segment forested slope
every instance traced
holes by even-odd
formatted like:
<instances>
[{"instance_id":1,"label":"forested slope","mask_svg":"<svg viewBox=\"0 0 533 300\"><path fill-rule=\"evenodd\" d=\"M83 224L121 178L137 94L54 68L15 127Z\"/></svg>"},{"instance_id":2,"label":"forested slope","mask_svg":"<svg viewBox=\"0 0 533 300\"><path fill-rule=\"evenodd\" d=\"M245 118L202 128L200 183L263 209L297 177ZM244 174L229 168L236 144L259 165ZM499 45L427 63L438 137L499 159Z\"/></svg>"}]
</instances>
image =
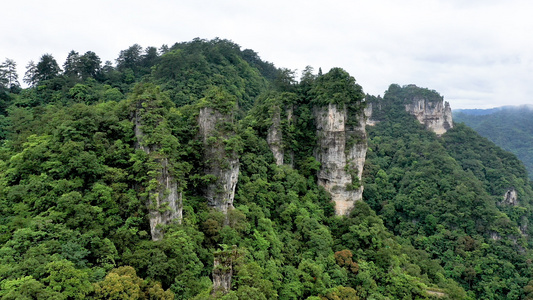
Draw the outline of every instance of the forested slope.
<instances>
[{"instance_id":1,"label":"forested slope","mask_svg":"<svg viewBox=\"0 0 533 300\"><path fill-rule=\"evenodd\" d=\"M426 130L411 117L403 113L402 90L392 85L381 101L391 107L376 126L369 128L369 146L372 150L367 156L364 199L381 217L388 229L419 249L424 249L432 257L439 260L446 271L446 276L459 282L466 288L475 292L477 297L519 297L522 288L529 279L528 249L531 243L528 223L532 216L531 203L533 194L523 164L512 154L502 150L464 125L459 124L440 137ZM510 203L503 200L508 190L517 189L519 201Z\"/></svg>"},{"instance_id":2,"label":"forested slope","mask_svg":"<svg viewBox=\"0 0 533 300\"><path fill-rule=\"evenodd\" d=\"M518 107L504 107L492 110L480 115L473 115L470 111L466 110L454 112L454 117L457 122L463 122L481 135L487 138L500 147L515 154L524 164L527 168L530 179L533 179L533 108L526 106Z\"/></svg>"},{"instance_id":3,"label":"forested slope","mask_svg":"<svg viewBox=\"0 0 533 300\"><path fill-rule=\"evenodd\" d=\"M521 162L464 126L457 126L438 138L405 112L402 88L394 84L382 98L366 95L366 103L381 103L380 122L367 130L369 148L362 178L352 169L343 170L351 181L345 189L364 189L363 200L355 202L348 216L336 216L331 196L317 181L321 165L315 153L322 134L317 128L317 111L325 107L342 108L347 119L346 145L366 144L367 136L356 130L365 104L362 90L353 77L338 67L319 75L306 67L298 83L290 70L279 69L229 40L196 40L159 49L135 45L121 52L115 65L101 62L96 54L71 52L62 69L51 55L43 55L38 63L28 66L26 80L31 86L23 89L12 81L2 81L2 146L0 150L0 298L5 299L429 299L525 298L532 289L528 284L531 277L531 248L532 190ZM516 201L503 201L507 191L514 190Z\"/></svg>"}]
</instances>

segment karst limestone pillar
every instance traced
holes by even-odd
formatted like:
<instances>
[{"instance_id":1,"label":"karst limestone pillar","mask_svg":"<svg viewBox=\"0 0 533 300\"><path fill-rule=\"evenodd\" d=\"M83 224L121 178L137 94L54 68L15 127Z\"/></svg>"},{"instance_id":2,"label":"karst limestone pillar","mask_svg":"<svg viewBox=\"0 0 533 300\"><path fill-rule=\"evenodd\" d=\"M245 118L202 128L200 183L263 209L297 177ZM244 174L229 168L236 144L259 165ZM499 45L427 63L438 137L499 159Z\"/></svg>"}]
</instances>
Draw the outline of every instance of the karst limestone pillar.
<instances>
[{"instance_id":1,"label":"karst limestone pillar","mask_svg":"<svg viewBox=\"0 0 533 300\"><path fill-rule=\"evenodd\" d=\"M219 211L226 213L230 209L234 208L233 204L235 192L239 171L239 161L237 153L233 150L228 148L226 141L236 134L226 129L233 123L233 114L223 114L214 108L206 107L200 109L198 120L199 124L199 132L204 147L205 175L212 175L212 179L207 185L205 191L205 196L209 205Z\"/></svg>"},{"instance_id":2,"label":"karst limestone pillar","mask_svg":"<svg viewBox=\"0 0 533 300\"><path fill-rule=\"evenodd\" d=\"M276 165L283 165L284 161L284 152L282 142L281 114L279 106L275 106L272 118L271 119L273 124L269 127L267 137L267 142L273 154Z\"/></svg>"},{"instance_id":3,"label":"karst limestone pillar","mask_svg":"<svg viewBox=\"0 0 533 300\"><path fill-rule=\"evenodd\" d=\"M348 121L348 115L345 107L340 107L336 104L330 104L327 106L316 108L315 113L317 132L318 145L316 151L316 158L321 164L321 168L318 172L318 184L326 189L331 195L332 199L335 203L336 215L347 215L353 207L355 202L362 199L363 188L361 180L367 150L367 146L364 115L362 111L355 116L357 120Z\"/></svg>"},{"instance_id":4,"label":"karst limestone pillar","mask_svg":"<svg viewBox=\"0 0 533 300\"><path fill-rule=\"evenodd\" d=\"M151 182L150 190L148 193L147 205L149 212L149 221L152 240L160 240L164 236L160 225L166 225L172 222L176 222L181 223L182 217L182 193L177 181L170 171L170 163L168 158L159 153L160 147L156 144L147 145L144 140L145 134L143 131L143 120L142 116L146 109L150 109L149 105L143 107L142 102L139 102L133 116L135 126L134 130L137 141L135 147L144 151L148 156L151 161L156 163L155 176L149 179ZM156 180L154 183L152 179Z\"/></svg>"}]
</instances>

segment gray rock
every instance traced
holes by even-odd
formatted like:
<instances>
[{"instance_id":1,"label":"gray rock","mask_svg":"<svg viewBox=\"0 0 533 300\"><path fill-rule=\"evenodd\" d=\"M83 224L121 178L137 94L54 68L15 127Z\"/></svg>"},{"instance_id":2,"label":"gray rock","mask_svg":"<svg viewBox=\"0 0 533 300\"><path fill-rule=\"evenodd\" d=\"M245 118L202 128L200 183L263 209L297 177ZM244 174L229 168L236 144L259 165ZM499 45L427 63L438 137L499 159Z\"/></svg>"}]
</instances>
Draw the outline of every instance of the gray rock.
<instances>
[{"instance_id":1,"label":"gray rock","mask_svg":"<svg viewBox=\"0 0 533 300\"><path fill-rule=\"evenodd\" d=\"M331 195L332 199L335 203L336 215L347 215L351 210L355 202L362 199L363 187L360 183L360 179L362 175L367 149L367 145L364 116L362 111L358 117L358 125L351 128L347 128L347 119L348 117L346 108L340 108L335 104L330 104L326 107L322 107L315 110L315 114L317 130L318 145L315 156L322 166L317 175L319 185L324 187Z\"/></svg>"}]
</instances>

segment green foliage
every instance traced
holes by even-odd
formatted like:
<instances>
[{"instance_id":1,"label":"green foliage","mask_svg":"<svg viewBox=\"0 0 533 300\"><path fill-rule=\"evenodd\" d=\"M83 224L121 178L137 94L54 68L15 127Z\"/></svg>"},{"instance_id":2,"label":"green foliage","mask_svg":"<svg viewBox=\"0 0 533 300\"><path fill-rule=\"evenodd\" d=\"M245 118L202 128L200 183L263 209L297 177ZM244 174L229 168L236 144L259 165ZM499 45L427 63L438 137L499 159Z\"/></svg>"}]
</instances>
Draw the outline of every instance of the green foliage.
<instances>
[{"instance_id":1,"label":"green foliage","mask_svg":"<svg viewBox=\"0 0 533 300\"><path fill-rule=\"evenodd\" d=\"M443 99L437 92L412 86L391 85L383 98L366 95L366 102L378 105L379 125L368 127L369 149L362 179L354 176L357 170L347 169L354 179L353 188L364 185L364 201L356 202L350 216L335 216L330 194L317 185L316 173L321 167L314 154L317 143L315 117L317 107L336 105L348 108L349 144L361 142L357 126L364 105L362 88L341 68L314 75L311 67L306 67L298 83L293 72L260 60L256 53L226 40L197 40L161 48L134 46L120 52L116 68L109 63L103 65L92 51L81 56L72 50L62 72L47 72L53 75L35 81L33 86L0 99L1 114L0 183L0 296L4 299L174 299L423 299L439 297L454 299L501 298L517 299L530 296L531 246L532 190L523 167L512 155L502 151L464 126L457 126L439 139L405 112L404 102L417 97ZM183 222L165 225L163 239L151 241L147 202L161 186L157 179L163 168L173 175L183 196ZM230 158L239 160L239 177L235 192L234 207L225 214L209 208L205 196L205 186L221 183L218 177L205 171L214 165L222 169ZM225 295L211 292L215 258L231 255L232 287ZM266 138L275 125L280 133L285 165L277 165ZM219 119L205 141L200 135L198 120L202 110L210 110ZM518 194L517 204L502 202L503 194L512 187ZM44 71L30 64L28 76Z\"/></svg>"},{"instance_id":2,"label":"green foliage","mask_svg":"<svg viewBox=\"0 0 533 300\"><path fill-rule=\"evenodd\" d=\"M364 94L360 85L356 84L355 79L342 69L340 68L333 68L326 74L317 78L314 86L311 90L311 93L314 97L313 103L323 106L330 104L347 105L357 101L361 101L364 97Z\"/></svg>"},{"instance_id":3,"label":"green foliage","mask_svg":"<svg viewBox=\"0 0 533 300\"><path fill-rule=\"evenodd\" d=\"M243 57L245 56L238 45L228 40L215 39L210 41L196 39L191 42L185 43L178 43L171 47L167 53L161 56L160 62L155 66L153 75L164 91L168 91L173 102L180 106L193 103L205 96L207 91L213 86L222 87L236 98L238 107L247 111L252 105L255 97L265 90L267 83L258 70L252 67Z\"/></svg>"},{"instance_id":4,"label":"green foliage","mask_svg":"<svg viewBox=\"0 0 533 300\"><path fill-rule=\"evenodd\" d=\"M466 112L462 112L454 113L453 117L456 123L464 122L468 126L474 129L477 133L493 142L498 146L505 150L513 153L523 162L528 172L530 181L533 177L533 149L529 141L533 134L532 127L533 129L532 119L533 110L527 107L512 107L508 108L503 108L492 113L484 115L471 115Z\"/></svg>"},{"instance_id":5,"label":"green foliage","mask_svg":"<svg viewBox=\"0 0 533 300\"><path fill-rule=\"evenodd\" d=\"M174 294L169 290L165 291L161 288L161 284L157 282L146 281L138 277L135 270L129 266L123 266L110 271L103 280L93 284L94 288L93 299L129 299L133 300L140 299L153 299L170 300L174 299Z\"/></svg>"},{"instance_id":6,"label":"green foliage","mask_svg":"<svg viewBox=\"0 0 533 300\"><path fill-rule=\"evenodd\" d=\"M382 107L399 108L385 110L383 121L373 127L369 127L369 149L363 177L365 189L364 198L382 217L386 226L395 234L404 238L407 243L424 250L432 256L440 259L445 272L440 271L444 276L460 282L465 289L473 291L476 297L498 297L521 294L521 286L507 283L508 277L526 283L529 267L526 262L530 254L523 251L527 238L520 233L524 220L530 218L531 207L530 200L533 195L524 169L516 158L504 152L466 127L459 125L439 138L421 128L413 117L400 115L402 102L408 97L431 97L431 90L412 95L412 85L402 88L393 85L384 95ZM520 208L502 203L503 195L511 186L520 191ZM488 261L499 267L495 268L487 266ZM522 255L516 255L517 251L522 251Z\"/></svg>"}]
</instances>

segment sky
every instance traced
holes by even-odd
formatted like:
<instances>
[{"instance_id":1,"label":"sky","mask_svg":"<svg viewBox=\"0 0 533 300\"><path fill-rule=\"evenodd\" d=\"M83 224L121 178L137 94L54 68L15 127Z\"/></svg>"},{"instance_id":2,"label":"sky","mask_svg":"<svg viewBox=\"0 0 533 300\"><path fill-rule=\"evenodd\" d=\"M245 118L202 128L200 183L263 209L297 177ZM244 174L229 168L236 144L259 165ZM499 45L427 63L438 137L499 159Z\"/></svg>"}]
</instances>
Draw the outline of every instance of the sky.
<instances>
[{"instance_id":1,"label":"sky","mask_svg":"<svg viewBox=\"0 0 533 300\"><path fill-rule=\"evenodd\" d=\"M88 1L66 0L16 0L3 2L0 23L0 63L8 58L16 61L21 83L25 68L30 60L37 62L43 54L52 54L61 66L72 49L82 54L92 50L104 61L108 60L114 63L120 52L135 44L158 47L189 41L195 38L212 39L217 37L233 41L244 49L252 49L264 60L271 62L277 67L295 70L298 75L307 65L326 72L333 67L340 67L349 72L368 94L381 95L393 83L404 85L411 84L435 90L440 93L453 109L488 108L509 105L533 104L533 1L525 0L365 0L333 0L323 1L305 0L196 0L192 1L170 0L96 0Z\"/></svg>"}]
</instances>

